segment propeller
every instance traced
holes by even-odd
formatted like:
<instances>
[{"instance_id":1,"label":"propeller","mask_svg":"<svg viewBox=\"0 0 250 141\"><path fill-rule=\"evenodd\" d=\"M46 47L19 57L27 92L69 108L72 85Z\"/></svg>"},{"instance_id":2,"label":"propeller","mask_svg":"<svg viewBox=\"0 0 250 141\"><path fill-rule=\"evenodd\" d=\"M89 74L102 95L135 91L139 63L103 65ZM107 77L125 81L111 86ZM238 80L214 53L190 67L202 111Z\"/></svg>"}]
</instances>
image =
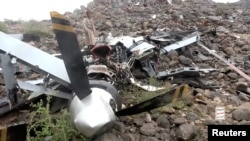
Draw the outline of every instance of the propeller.
<instances>
[{"instance_id":1,"label":"propeller","mask_svg":"<svg viewBox=\"0 0 250 141\"><path fill-rule=\"evenodd\" d=\"M60 50L62 55L62 58L64 62L71 84L72 89L79 98L80 99L82 99L91 94L91 92L87 75L87 71L84 64L82 57L82 55L78 42L76 35L72 26L71 26L69 21L63 16L56 12L51 12L51 19L53 28L58 44Z\"/></svg>"}]
</instances>

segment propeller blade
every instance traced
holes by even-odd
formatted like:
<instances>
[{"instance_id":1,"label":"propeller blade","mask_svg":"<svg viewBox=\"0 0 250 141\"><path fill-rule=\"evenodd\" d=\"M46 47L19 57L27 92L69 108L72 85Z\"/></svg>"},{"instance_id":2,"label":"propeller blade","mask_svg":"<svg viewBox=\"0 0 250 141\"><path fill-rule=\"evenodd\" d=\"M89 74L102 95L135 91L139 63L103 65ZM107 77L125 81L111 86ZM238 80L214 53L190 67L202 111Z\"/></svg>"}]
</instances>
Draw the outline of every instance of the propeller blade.
<instances>
[{"instance_id":1,"label":"propeller blade","mask_svg":"<svg viewBox=\"0 0 250 141\"><path fill-rule=\"evenodd\" d=\"M90 94L91 94L91 91L88 78L86 69L84 64L83 59L77 38L77 37L73 28L68 20L62 15L57 12L54 11L50 12L53 30L55 34L62 56L71 84L72 89L81 100Z\"/></svg>"}]
</instances>

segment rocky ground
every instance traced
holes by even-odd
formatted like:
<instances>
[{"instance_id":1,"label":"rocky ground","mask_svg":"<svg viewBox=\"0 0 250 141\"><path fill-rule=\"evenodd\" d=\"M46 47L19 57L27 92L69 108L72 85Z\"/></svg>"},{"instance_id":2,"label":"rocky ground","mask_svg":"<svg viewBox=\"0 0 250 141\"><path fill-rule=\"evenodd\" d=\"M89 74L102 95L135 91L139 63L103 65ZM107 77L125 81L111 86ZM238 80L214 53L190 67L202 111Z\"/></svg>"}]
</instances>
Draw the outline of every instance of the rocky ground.
<instances>
[{"instance_id":1,"label":"rocky ground","mask_svg":"<svg viewBox=\"0 0 250 141\"><path fill-rule=\"evenodd\" d=\"M171 51L165 56L161 56L167 68L174 68L184 66L198 66L204 68L217 68L221 70L206 75L203 79L207 83L212 83L221 88L214 90L195 88L192 89L193 93L189 97L183 105L168 105L158 109L132 116L121 117L112 129L96 140L111 141L159 141L187 141L191 140L196 141L203 141L207 140L207 125L212 124L250 124L250 105L249 98L246 94L250 95L250 83L222 62L195 44L186 47L183 52ZM243 0L237 3L229 4L222 4L214 3L208 0L188 0L183 2L173 2L172 6L167 4L155 5L151 4L146 7L142 6L133 6L129 11L124 9L123 5L98 5L95 7L94 20L98 33L106 35L110 32L115 36L122 35L136 36L145 35L150 35L157 28L165 29L165 31L173 30L177 30L181 31L193 29L200 29L217 28L217 36L207 35L202 38L202 41L207 47L216 51L222 56L233 62L236 66L247 74L250 75L250 15L250 0ZM86 8L77 9L72 13L64 13L68 17L72 24L77 29L82 29L81 24L81 19L83 18ZM42 38L40 43L36 43L38 47L51 53L58 52L55 39ZM226 116L225 120L219 121L215 120L215 106L224 106L226 111ZM135 93L128 92L123 94L125 107L132 103L125 100L129 97L135 97ZM197 51L210 58L204 61L192 54L193 51ZM78 34L81 46L84 46L84 37L81 31ZM151 17L156 14L156 19Z\"/></svg>"}]
</instances>

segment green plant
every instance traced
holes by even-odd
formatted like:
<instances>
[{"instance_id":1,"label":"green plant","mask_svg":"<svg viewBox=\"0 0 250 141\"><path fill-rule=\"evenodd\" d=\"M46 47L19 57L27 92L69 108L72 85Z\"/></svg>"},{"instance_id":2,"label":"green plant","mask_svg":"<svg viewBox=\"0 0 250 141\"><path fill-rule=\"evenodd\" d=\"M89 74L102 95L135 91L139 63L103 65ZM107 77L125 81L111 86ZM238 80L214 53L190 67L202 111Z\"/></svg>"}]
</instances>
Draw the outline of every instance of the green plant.
<instances>
[{"instance_id":1,"label":"green plant","mask_svg":"<svg viewBox=\"0 0 250 141\"><path fill-rule=\"evenodd\" d=\"M3 33L8 33L8 29L6 25L2 22L0 22L0 31L5 32Z\"/></svg>"},{"instance_id":2,"label":"green plant","mask_svg":"<svg viewBox=\"0 0 250 141\"><path fill-rule=\"evenodd\" d=\"M42 100L39 102L35 104L31 104L31 107L35 108L37 110L31 115L30 119L30 123L27 128L27 132L26 139L28 141L43 141L46 139L50 141L68 141L75 138L80 139L84 141L87 141L87 138L86 138L80 133L75 129L70 121L70 115L67 110L64 110L60 111L54 118L50 113L50 106L49 101L50 103L50 97L47 97L47 102L44 107L44 103Z\"/></svg>"},{"instance_id":3,"label":"green plant","mask_svg":"<svg viewBox=\"0 0 250 141\"><path fill-rule=\"evenodd\" d=\"M191 106L192 105L193 97L189 95L185 95L187 96L183 96L179 98L174 102L171 103L167 106L169 106L176 109L183 109Z\"/></svg>"},{"instance_id":4,"label":"green plant","mask_svg":"<svg viewBox=\"0 0 250 141\"><path fill-rule=\"evenodd\" d=\"M36 21L34 20L29 20L31 21L23 22L22 23L22 32L25 33L34 34L40 36L40 37L51 38L53 37L53 33L51 29L47 27L47 25L45 23Z\"/></svg>"},{"instance_id":5,"label":"green plant","mask_svg":"<svg viewBox=\"0 0 250 141\"><path fill-rule=\"evenodd\" d=\"M144 89L137 87L139 86L130 85L124 89L123 93L122 94L124 101L127 104L132 104L138 103L143 101L148 100L152 98L162 94L166 92L171 88L171 84L169 84L165 82L164 83L154 79L155 78L149 78L148 81L148 85L154 86L157 87L163 87L165 88L157 91L150 91L142 90Z\"/></svg>"}]
</instances>

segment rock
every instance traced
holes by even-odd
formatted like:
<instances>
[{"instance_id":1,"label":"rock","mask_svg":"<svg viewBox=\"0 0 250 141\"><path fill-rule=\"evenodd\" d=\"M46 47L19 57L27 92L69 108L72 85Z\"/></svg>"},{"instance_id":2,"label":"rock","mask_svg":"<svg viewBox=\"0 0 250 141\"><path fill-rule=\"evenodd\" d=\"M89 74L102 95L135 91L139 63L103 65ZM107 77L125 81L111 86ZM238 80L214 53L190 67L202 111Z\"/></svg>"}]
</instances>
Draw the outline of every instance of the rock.
<instances>
[{"instance_id":1,"label":"rock","mask_svg":"<svg viewBox=\"0 0 250 141\"><path fill-rule=\"evenodd\" d=\"M170 124L169 120L168 120L166 115L160 115L157 119L156 121L159 127L166 128L170 128Z\"/></svg>"},{"instance_id":2,"label":"rock","mask_svg":"<svg viewBox=\"0 0 250 141\"><path fill-rule=\"evenodd\" d=\"M225 76L224 73L219 73L217 77L217 80L219 80L223 78Z\"/></svg>"},{"instance_id":3,"label":"rock","mask_svg":"<svg viewBox=\"0 0 250 141\"><path fill-rule=\"evenodd\" d=\"M158 139L154 137L148 137L145 139L142 140L144 141L158 141Z\"/></svg>"},{"instance_id":4,"label":"rock","mask_svg":"<svg viewBox=\"0 0 250 141\"><path fill-rule=\"evenodd\" d=\"M230 104L228 106L227 104L225 108L226 112L227 113L231 113L232 111L233 109L234 111L234 107Z\"/></svg>"},{"instance_id":5,"label":"rock","mask_svg":"<svg viewBox=\"0 0 250 141\"><path fill-rule=\"evenodd\" d=\"M160 58L162 61L168 63L166 62L170 62L170 58L164 55L163 55L161 56L160 57Z\"/></svg>"},{"instance_id":6,"label":"rock","mask_svg":"<svg viewBox=\"0 0 250 141\"><path fill-rule=\"evenodd\" d=\"M130 133L136 133L137 129L137 127L130 127L129 130Z\"/></svg>"},{"instance_id":7,"label":"rock","mask_svg":"<svg viewBox=\"0 0 250 141\"><path fill-rule=\"evenodd\" d=\"M142 133L144 135L151 136L155 134L156 130L156 128L153 123L147 123L143 125L140 129L140 133Z\"/></svg>"},{"instance_id":8,"label":"rock","mask_svg":"<svg viewBox=\"0 0 250 141\"><path fill-rule=\"evenodd\" d=\"M243 120L250 121L250 110L249 106L250 108L250 103L245 103L241 105L232 112L232 115L235 120L239 121Z\"/></svg>"},{"instance_id":9,"label":"rock","mask_svg":"<svg viewBox=\"0 0 250 141\"><path fill-rule=\"evenodd\" d=\"M119 118L121 122L128 122L126 121L130 120L130 117L128 116L123 116Z\"/></svg>"},{"instance_id":10,"label":"rock","mask_svg":"<svg viewBox=\"0 0 250 141\"><path fill-rule=\"evenodd\" d=\"M136 125L137 126L141 126L145 123L143 118L136 118L135 117L134 122Z\"/></svg>"},{"instance_id":11,"label":"rock","mask_svg":"<svg viewBox=\"0 0 250 141\"><path fill-rule=\"evenodd\" d=\"M218 32L225 33L229 33L229 30L222 26L220 26L216 28L217 33Z\"/></svg>"},{"instance_id":12,"label":"rock","mask_svg":"<svg viewBox=\"0 0 250 141\"><path fill-rule=\"evenodd\" d=\"M239 77L238 74L237 74L233 72L229 73L228 72L227 76L232 79L237 79Z\"/></svg>"},{"instance_id":13,"label":"rock","mask_svg":"<svg viewBox=\"0 0 250 141\"><path fill-rule=\"evenodd\" d=\"M146 141L148 137L149 136L141 135L140 137L140 141Z\"/></svg>"},{"instance_id":14,"label":"rock","mask_svg":"<svg viewBox=\"0 0 250 141\"><path fill-rule=\"evenodd\" d=\"M213 99L215 103L219 104L222 103L221 98L219 97L214 97L214 99Z\"/></svg>"},{"instance_id":15,"label":"rock","mask_svg":"<svg viewBox=\"0 0 250 141\"><path fill-rule=\"evenodd\" d=\"M222 20L222 17L220 16L209 16L207 17L210 21L211 20L216 22Z\"/></svg>"},{"instance_id":16,"label":"rock","mask_svg":"<svg viewBox=\"0 0 250 141\"><path fill-rule=\"evenodd\" d=\"M170 61L168 65L171 67L175 66L180 63L177 61Z\"/></svg>"},{"instance_id":17,"label":"rock","mask_svg":"<svg viewBox=\"0 0 250 141\"><path fill-rule=\"evenodd\" d=\"M174 124L181 125L179 124L184 124L186 121L186 119L182 117L174 119Z\"/></svg>"},{"instance_id":18,"label":"rock","mask_svg":"<svg viewBox=\"0 0 250 141\"><path fill-rule=\"evenodd\" d=\"M186 57L182 55L180 56L179 57L180 64L181 63L185 65L190 65L194 62L189 58Z\"/></svg>"},{"instance_id":19,"label":"rock","mask_svg":"<svg viewBox=\"0 0 250 141\"><path fill-rule=\"evenodd\" d=\"M195 99L195 103L196 102L200 104L207 104L208 102L206 101L208 101L206 97L204 95L198 94L197 94Z\"/></svg>"},{"instance_id":20,"label":"rock","mask_svg":"<svg viewBox=\"0 0 250 141\"><path fill-rule=\"evenodd\" d=\"M167 133L161 133L160 135L160 139L164 141L170 141L171 139L169 134Z\"/></svg>"},{"instance_id":21,"label":"rock","mask_svg":"<svg viewBox=\"0 0 250 141\"><path fill-rule=\"evenodd\" d=\"M181 126L177 129L176 134L177 141L178 140L183 141L187 141L191 139L196 135L194 134L198 131L197 130L194 125L190 124L182 124L184 125L179 125Z\"/></svg>"},{"instance_id":22,"label":"rock","mask_svg":"<svg viewBox=\"0 0 250 141\"><path fill-rule=\"evenodd\" d=\"M211 96L211 91L207 89L204 91L204 96L208 98L212 97Z\"/></svg>"},{"instance_id":23,"label":"rock","mask_svg":"<svg viewBox=\"0 0 250 141\"><path fill-rule=\"evenodd\" d=\"M91 140L94 141L123 141L114 134L112 133L104 133L103 135L96 137L93 139Z\"/></svg>"},{"instance_id":24,"label":"rock","mask_svg":"<svg viewBox=\"0 0 250 141\"><path fill-rule=\"evenodd\" d=\"M150 114L148 113L146 113L145 116L145 121L148 123L152 122L152 118Z\"/></svg>"},{"instance_id":25,"label":"rock","mask_svg":"<svg viewBox=\"0 0 250 141\"><path fill-rule=\"evenodd\" d=\"M145 30L148 28L148 24L150 24L146 21L142 23L142 29Z\"/></svg>"},{"instance_id":26,"label":"rock","mask_svg":"<svg viewBox=\"0 0 250 141\"><path fill-rule=\"evenodd\" d=\"M241 92L239 94L239 98L243 101L249 101L250 99L247 95Z\"/></svg>"},{"instance_id":27,"label":"rock","mask_svg":"<svg viewBox=\"0 0 250 141\"><path fill-rule=\"evenodd\" d=\"M187 113L186 117L188 121L194 121L198 119L198 117L195 113L191 112L190 112L188 113Z\"/></svg>"},{"instance_id":28,"label":"rock","mask_svg":"<svg viewBox=\"0 0 250 141\"><path fill-rule=\"evenodd\" d=\"M114 128L120 132L120 133L124 133L126 130L126 125L122 122L116 122L114 126Z\"/></svg>"},{"instance_id":29,"label":"rock","mask_svg":"<svg viewBox=\"0 0 250 141\"><path fill-rule=\"evenodd\" d=\"M178 52L175 50L170 50L167 55L167 57L168 57L172 60L177 60L178 58Z\"/></svg>"},{"instance_id":30,"label":"rock","mask_svg":"<svg viewBox=\"0 0 250 141\"><path fill-rule=\"evenodd\" d=\"M202 94L204 93L204 90L200 88L196 88L195 91Z\"/></svg>"},{"instance_id":31,"label":"rock","mask_svg":"<svg viewBox=\"0 0 250 141\"><path fill-rule=\"evenodd\" d=\"M197 125L204 123L200 120L196 120L193 122Z\"/></svg>"},{"instance_id":32,"label":"rock","mask_svg":"<svg viewBox=\"0 0 250 141\"><path fill-rule=\"evenodd\" d=\"M236 45L240 47L242 47L247 44L243 41L244 40L239 39L237 40L236 41Z\"/></svg>"},{"instance_id":33,"label":"rock","mask_svg":"<svg viewBox=\"0 0 250 141\"><path fill-rule=\"evenodd\" d=\"M207 119L207 121L206 119L204 123L207 125L214 125L215 123L215 121L211 119Z\"/></svg>"},{"instance_id":34,"label":"rock","mask_svg":"<svg viewBox=\"0 0 250 141\"><path fill-rule=\"evenodd\" d=\"M250 49L249 50L249 45L243 45L245 46L241 47L242 51L249 51Z\"/></svg>"},{"instance_id":35,"label":"rock","mask_svg":"<svg viewBox=\"0 0 250 141\"><path fill-rule=\"evenodd\" d=\"M130 23L126 23L122 25L126 28L130 28L128 29L132 28L133 25Z\"/></svg>"},{"instance_id":36,"label":"rock","mask_svg":"<svg viewBox=\"0 0 250 141\"><path fill-rule=\"evenodd\" d=\"M112 21L108 20L107 22L106 20L104 24L109 28L112 28L113 26Z\"/></svg>"},{"instance_id":37,"label":"rock","mask_svg":"<svg viewBox=\"0 0 250 141\"><path fill-rule=\"evenodd\" d=\"M171 107L170 107L165 106L161 108L161 110L163 113L170 114L174 114L175 113L175 109Z\"/></svg>"},{"instance_id":38,"label":"rock","mask_svg":"<svg viewBox=\"0 0 250 141\"><path fill-rule=\"evenodd\" d=\"M228 99L228 102L234 106L238 106L242 104L242 102L239 98L239 97L234 95L230 95L227 99Z\"/></svg>"},{"instance_id":39,"label":"rock","mask_svg":"<svg viewBox=\"0 0 250 141\"><path fill-rule=\"evenodd\" d=\"M250 125L250 122L248 121L243 120L239 122L238 125Z\"/></svg>"},{"instance_id":40,"label":"rock","mask_svg":"<svg viewBox=\"0 0 250 141\"><path fill-rule=\"evenodd\" d=\"M245 61L244 64L244 69L249 70L250 70L250 61Z\"/></svg>"},{"instance_id":41,"label":"rock","mask_svg":"<svg viewBox=\"0 0 250 141\"><path fill-rule=\"evenodd\" d=\"M214 42L211 46L211 49L217 51L219 50L219 45L215 43Z\"/></svg>"},{"instance_id":42,"label":"rock","mask_svg":"<svg viewBox=\"0 0 250 141\"><path fill-rule=\"evenodd\" d=\"M240 82L236 83L236 90L241 91L247 93L248 91L248 84L245 82Z\"/></svg>"},{"instance_id":43,"label":"rock","mask_svg":"<svg viewBox=\"0 0 250 141\"><path fill-rule=\"evenodd\" d=\"M232 56L236 55L236 54L235 50L231 47L228 47L224 49L224 50L227 55Z\"/></svg>"},{"instance_id":44,"label":"rock","mask_svg":"<svg viewBox=\"0 0 250 141\"><path fill-rule=\"evenodd\" d=\"M124 141L136 141L136 139L134 135L130 133L126 133L122 135Z\"/></svg>"},{"instance_id":45,"label":"rock","mask_svg":"<svg viewBox=\"0 0 250 141\"><path fill-rule=\"evenodd\" d=\"M114 24L116 28L120 28L121 27L121 23L118 22L114 23Z\"/></svg>"}]
</instances>

